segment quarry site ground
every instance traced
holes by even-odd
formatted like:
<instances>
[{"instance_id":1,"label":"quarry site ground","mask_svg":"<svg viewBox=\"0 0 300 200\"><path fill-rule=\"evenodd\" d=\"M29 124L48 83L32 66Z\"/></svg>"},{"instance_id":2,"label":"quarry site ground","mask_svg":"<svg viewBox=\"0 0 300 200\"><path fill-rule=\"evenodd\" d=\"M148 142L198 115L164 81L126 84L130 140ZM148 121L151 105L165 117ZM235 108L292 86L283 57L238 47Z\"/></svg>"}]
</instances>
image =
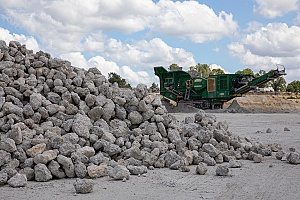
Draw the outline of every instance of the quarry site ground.
<instances>
[{"instance_id":1,"label":"quarry site ground","mask_svg":"<svg viewBox=\"0 0 300 200\"><path fill-rule=\"evenodd\" d=\"M256 163L248 160L242 160L243 166L240 168L230 168L229 176L222 177L215 175L216 166L209 166L207 174L198 176L195 172L195 166L189 166L191 172L182 172L178 170L162 169L148 170L147 174L139 176L135 176L131 175L130 179L126 181L115 181L107 177L99 178L95 179L95 185L92 193L84 194L76 194L73 185L76 179L69 179L53 180L46 182L41 182L29 181L26 187L18 188L12 188L7 185L0 187L0 191L1 199L9 200L20 199L42 200L45 199L83 199L87 200L92 199L154 199L175 199L173 200L207 199L299 199L300 193L300 165L294 165L290 164L286 161L277 160L274 154L269 157L264 157L264 161L260 163ZM277 143L282 145L284 151L288 153L290 148L295 148L299 153L300 149L300 127L299 106L298 102L270 96L266 96L256 97L252 96L247 98L236 98L237 103L233 111L224 110L206 111L215 115L218 121L227 121L231 132L241 137L245 137L259 141L265 144ZM194 114L190 107L187 113L184 109L174 114L178 120L182 120L186 117ZM273 131L270 133L265 133L269 127ZM228 103L225 108L229 107L231 103Z\"/></svg>"}]
</instances>

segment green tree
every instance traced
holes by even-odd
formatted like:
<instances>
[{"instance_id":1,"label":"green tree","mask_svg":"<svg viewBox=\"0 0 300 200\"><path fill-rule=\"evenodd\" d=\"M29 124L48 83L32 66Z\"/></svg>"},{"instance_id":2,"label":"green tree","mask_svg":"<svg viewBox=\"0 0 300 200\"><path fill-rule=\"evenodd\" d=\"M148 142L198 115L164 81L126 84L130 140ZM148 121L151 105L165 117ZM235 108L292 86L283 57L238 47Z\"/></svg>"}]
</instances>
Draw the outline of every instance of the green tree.
<instances>
[{"instance_id":1,"label":"green tree","mask_svg":"<svg viewBox=\"0 0 300 200\"><path fill-rule=\"evenodd\" d=\"M299 93L300 91L300 82L299 80L295 80L293 81L287 85L286 91L289 92Z\"/></svg>"},{"instance_id":2,"label":"green tree","mask_svg":"<svg viewBox=\"0 0 300 200\"><path fill-rule=\"evenodd\" d=\"M209 66L206 64L201 64L199 63L195 66L190 66L190 68L189 73L193 75L203 77L201 78L206 78L210 75L211 71Z\"/></svg>"},{"instance_id":3,"label":"green tree","mask_svg":"<svg viewBox=\"0 0 300 200\"><path fill-rule=\"evenodd\" d=\"M108 75L108 80L110 83L114 83L117 82L120 88L132 88L130 84L126 82L126 80L116 73L114 72L110 72Z\"/></svg>"},{"instance_id":4,"label":"green tree","mask_svg":"<svg viewBox=\"0 0 300 200\"><path fill-rule=\"evenodd\" d=\"M281 92L285 92L286 90L286 81L283 77L279 77L276 79L272 80L270 86L271 84L271 86L274 90L275 93Z\"/></svg>"},{"instance_id":5,"label":"green tree","mask_svg":"<svg viewBox=\"0 0 300 200\"><path fill-rule=\"evenodd\" d=\"M151 92L157 92L159 90L158 86L159 85L153 82L151 86L150 87Z\"/></svg>"},{"instance_id":6,"label":"green tree","mask_svg":"<svg viewBox=\"0 0 300 200\"><path fill-rule=\"evenodd\" d=\"M240 74L249 75L255 77L255 75L253 71L249 68L245 68L247 69L239 70L236 72L234 73L236 74Z\"/></svg>"},{"instance_id":7,"label":"green tree","mask_svg":"<svg viewBox=\"0 0 300 200\"><path fill-rule=\"evenodd\" d=\"M221 74L225 74L224 70L223 70L219 68L211 70L210 75L216 75Z\"/></svg>"},{"instance_id":8,"label":"green tree","mask_svg":"<svg viewBox=\"0 0 300 200\"><path fill-rule=\"evenodd\" d=\"M178 65L173 63L173 65L172 63L169 67L169 70L172 70L180 68Z\"/></svg>"}]
</instances>

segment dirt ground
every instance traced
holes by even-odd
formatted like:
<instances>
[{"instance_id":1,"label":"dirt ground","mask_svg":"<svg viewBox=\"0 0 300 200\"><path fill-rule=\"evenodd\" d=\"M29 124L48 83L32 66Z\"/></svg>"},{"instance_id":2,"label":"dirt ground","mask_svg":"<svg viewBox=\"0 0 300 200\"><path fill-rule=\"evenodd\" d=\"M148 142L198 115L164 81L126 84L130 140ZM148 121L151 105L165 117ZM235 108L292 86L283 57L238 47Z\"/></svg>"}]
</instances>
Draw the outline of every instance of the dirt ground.
<instances>
[{"instance_id":1,"label":"dirt ground","mask_svg":"<svg viewBox=\"0 0 300 200\"><path fill-rule=\"evenodd\" d=\"M143 176L132 176L126 182L120 181L114 181L107 177L95 179L96 184L92 193L86 194L76 194L73 185L75 179L52 180L48 182L28 182L27 186L22 188L14 188L7 186L0 187L0 191L1 199L5 200L26 199L36 200L71 199L83 199L87 200L94 199L117 199L138 200L145 199L149 200L162 199L182 200L201 199L235 199L239 200L244 199L285 199L294 200L299 199L300 195L300 165L293 165L283 161L277 160L274 155L271 157L266 157L262 163L253 163L253 161L242 161L244 167L235 169L231 168L228 177L220 177L215 175L216 166L210 166L206 175L195 175L195 166L190 166L190 172L181 172L177 170L163 169L148 170L148 173ZM263 142L264 144L275 143L280 143L287 152L291 146L300 151L300 121L299 114L295 113L268 114L230 113L215 113L218 121L227 121L229 125L229 130L242 137L246 137ZM178 119L181 120L194 113L175 113ZM272 133L265 133L268 128L272 128ZM291 131L283 131L285 127Z\"/></svg>"}]
</instances>

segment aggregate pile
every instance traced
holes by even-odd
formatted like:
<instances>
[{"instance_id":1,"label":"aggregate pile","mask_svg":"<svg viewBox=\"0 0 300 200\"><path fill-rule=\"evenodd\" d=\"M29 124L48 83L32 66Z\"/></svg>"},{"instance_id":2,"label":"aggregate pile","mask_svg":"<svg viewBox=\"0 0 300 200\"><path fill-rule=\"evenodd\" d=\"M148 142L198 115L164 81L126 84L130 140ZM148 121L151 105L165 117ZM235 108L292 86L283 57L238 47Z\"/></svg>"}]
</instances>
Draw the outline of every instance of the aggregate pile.
<instances>
[{"instance_id":1,"label":"aggregate pile","mask_svg":"<svg viewBox=\"0 0 300 200\"><path fill-rule=\"evenodd\" d=\"M162 103L159 95L148 95L147 85L140 84L133 90L119 88L117 84L111 84L97 68L84 69L73 67L70 62L56 58L51 58L50 54L40 51L35 53L16 41L10 41L8 47L4 41L0 41L0 185L7 184L13 187L25 186L28 180L32 180L44 182L52 179L71 178L77 177L82 179L108 176L116 180L127 180L132 175L139 175L145 173L150 169L159 168L182 169L190 165L199 165L197 173L203 174L203 165L211 166L225 162L230 162L232 167L239 167L238 159L246 159L257 160L272 153L271 147L239 137L231 133L226 122L217 122L215 116L200 110L192 116L186 117L183 122L179 121L167 111Z\"/></svg>"}]
</instances>

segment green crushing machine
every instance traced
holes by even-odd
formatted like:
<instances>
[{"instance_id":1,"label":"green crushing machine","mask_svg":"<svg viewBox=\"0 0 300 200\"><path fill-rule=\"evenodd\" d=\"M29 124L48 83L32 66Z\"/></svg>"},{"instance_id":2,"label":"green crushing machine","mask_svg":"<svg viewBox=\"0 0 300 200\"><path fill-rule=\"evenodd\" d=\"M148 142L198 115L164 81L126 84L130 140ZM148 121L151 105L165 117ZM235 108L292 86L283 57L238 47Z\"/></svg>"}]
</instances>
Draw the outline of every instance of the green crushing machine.
<instances>
[{"instance_id":1,"label":"green crushing machine","mask_svg":"<svg viewBox=\"0 0 300 200\"><path fill-rule=\"evenodd\" d=\"M210 109L223 108L224 103L236 97L241 96L251 90L260 86L269 81L277 78L283 75L286 75L284 66L280 65L284 68L280 70L278 65L276 70L272 70L265 74L255 78L244 74L226 74L210 75L208 78L194 77L180 68L175 69L168 71L162 67L154 67L155 75L159 76L160 84L160 94L165 98L174 101L177 105L179 101L193 103L197 107L203 109Z\"/></svg>"}]
</instances>

